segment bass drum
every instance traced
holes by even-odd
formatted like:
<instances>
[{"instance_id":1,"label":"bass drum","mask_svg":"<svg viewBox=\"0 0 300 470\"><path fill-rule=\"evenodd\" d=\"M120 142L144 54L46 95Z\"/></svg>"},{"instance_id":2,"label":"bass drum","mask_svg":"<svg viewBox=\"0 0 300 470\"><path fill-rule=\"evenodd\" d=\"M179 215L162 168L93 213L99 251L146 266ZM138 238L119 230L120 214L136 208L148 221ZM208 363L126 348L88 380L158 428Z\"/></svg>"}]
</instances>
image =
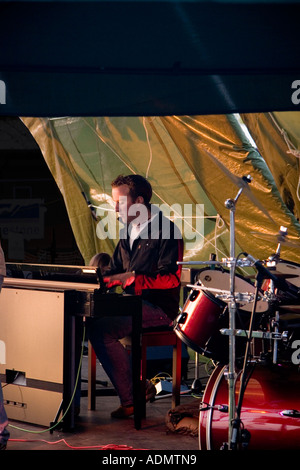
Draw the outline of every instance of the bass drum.
<instances>
[{"instance_id":1,"label":"bass drum","mask_svg":"<svg viewBox=\"0 0 300 470\"><path fill-rule=\"evenodd\" d=\"M300 448L300 396L299 392L300 382L300 374L297 368L288 365L264 366L256 363L253 367L252 374L247 385L243 399L241 415L242 427L250 433L250 438L248 446L248 450L283 450ZM228 442L228 435L229 423L228 410L224 409L228 404L228 384L224 374L228 367L219 366L213 372L207 384L203 397L203 401L199 415L199 449L204 450L220 450L223 444ZM236 383L236 404L238 400L240 374Z\"/></svg>"}]
</instances>

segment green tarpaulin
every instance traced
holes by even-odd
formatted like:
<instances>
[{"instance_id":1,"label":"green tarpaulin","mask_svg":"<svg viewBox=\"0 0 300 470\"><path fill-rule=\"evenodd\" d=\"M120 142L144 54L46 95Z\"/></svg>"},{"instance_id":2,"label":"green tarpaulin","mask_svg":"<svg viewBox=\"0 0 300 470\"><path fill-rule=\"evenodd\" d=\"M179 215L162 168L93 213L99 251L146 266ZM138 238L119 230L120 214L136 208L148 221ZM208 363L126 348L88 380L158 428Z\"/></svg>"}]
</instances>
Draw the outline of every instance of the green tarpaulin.
<instances>
[{"instance_id":1,"label":"green tarpaulin","mask_svg":"<svg viewBox=\"0 0 300 470\"><path fill-rule=\"evenodd\" d=\"M297 127L300 117L299 113L242 114L242 119L247 126L257 146L253 145L244 131L239 118L233 115L104 118L106 117L22 118L24 122L38 143L46 161L64 197L70 221L80 250L86 262L98 251L112 252L117 240L118 230L115 235L108 234L108 224L111 228L115 220L111 198L111 181L119 174L138 173L147 177L153 186L154 192L153 202L167 210L171 208L171 216L182 228L186 244L185 259L206 261L211 253L216 253L218 261L229 255L230 241L229 237L230 211L224 206L227 198L235 198L241 186L243 191L236 204L236 252L243 250L260 259L265 259L276 251L277 245L276 236L281 226L287 227L289 240L296 246L283 245L281 251L283 259L300 262L300 251L297 245L300 233L298 187L299 174L297 152L298 145ZM242 177L251 174L252 182L244 185ZM203 205L203 213L196 213L196 205ZM184 212L184 208L192 208L192 213Z\"/></svg>"}]
</instances>

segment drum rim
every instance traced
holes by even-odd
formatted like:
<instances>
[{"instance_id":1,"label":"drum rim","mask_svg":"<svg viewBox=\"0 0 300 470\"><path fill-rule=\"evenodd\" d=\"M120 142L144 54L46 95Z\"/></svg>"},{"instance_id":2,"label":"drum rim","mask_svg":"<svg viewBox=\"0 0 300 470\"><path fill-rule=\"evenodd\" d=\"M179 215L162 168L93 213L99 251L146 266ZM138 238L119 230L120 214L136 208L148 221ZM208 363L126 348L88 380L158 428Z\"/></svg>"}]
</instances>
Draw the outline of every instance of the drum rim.
<instances>
[{"instance_id":1,"label":"drum rim","mask_svg":"<svg viewBox=\"0 0 300 470\"><path fill-rule=\"evenodd\" d=\"M205 291L206 290L200 290L200 293L204 295L204 296L210 300L218 306L224 309L226 307L226 303L219 299L214 296L213 293L209 292L209 290ZM198 290L193 288L191 294L194 290Z\"/></svg>"},{"instance_id":2,"label":"drum rim","mask_svg":"<svg viewBox=\"0 0 300 470\"><path fill-rule=\"evenodd\" d=\"M215 269L207 268L203 268L199 270L198 271L194 278L195 282L195 284L199 283L203 285L206 289L209 289L209 287L204 285L204 283L200 280L196 281L196 276L200 273L205 271L209 271L213 273L215 271L217 271L226 274L230 277L230 271L227 269L222 268L218 267L213 268ZM238 278L238 280L244 283L246 289L246 285L251 286L253 294L255 291L255 284L253 283L248 279L246 279L240 274L235 273L235 278ZM257 301L260 308L261 309L257 309L257 313L262 313L267 311L268 309L268 305L261 299ZM247 302L245 305L238 307L243 311L247 311L251 314L251 310L246 308ZM216 298L211 292L210 295L220 302L221 302L226 305L226 302L221 301L220 299L216 299ZM203 290L202 292L208 292ZM266 308L263 308L265 304ZM212 301L211 297L209 297Z\"/></svg>"},{"instance_id":3,"label":"drum rim","mask_svg":"<svg viewBox=\"0 0 300 470\"><path fill-rule=\"evenodd\" d=\"M290 264L296 266L298 266L300 269L300 264L293 261L291 261L283 259L280 258L277 263L286 264Z\"/></svg>"},{"instance_id":4,"label":"drum rim","mask_svg":"<svg viewBox=\"0 0 300 470\"><path fill-rule=\"evenodd\" d=\"M211 434L212 426L211 426L213 415L213 408L215 401L217 392L219 388L220 383L224 377L225 372L228 368L228 365L224 365L222 366L218 365L214 370L210 376L205 388L209 395L209 399L204 402L208 404L209 408L207 412L208 414L206 418L205 434L205 438L206 450L212 450L211 445ZM199 443L199 450L205 450L201 448L201 412L200 410L199 419L198 437ZM215 376L217 376L213 383L211 390L209 388ZM205 398L205 391L202 397Z\"/></svg>"},{"instance_id":5,"label":"drum rim","mask_svg":"<svg viewBox=\"0 0 300 470\"><path fill-rule=\"evenodd\" d=\"M195 274L194 279L195 282L196 280L196 278L198 274L204 271L209 271L213 273L215 271L220 272L226 274L230 276L230 270L225 268L216 266L213 269L208 267L209 268L202 268L198 270L197 274ZM245 282L245 284L249 284L253 287L254 287L254 283L249 280L251 279L245 279L241 274L235 273L235 277L236 277L240 280Z\"/></svg>"},{"instance_id":6,"label":"drum rim","mask_svg":"<svg viewBox=\"0 0 300 470\"><path fill-rule=\"evenodd\" d=\"M185 343L186 346L190 348L196 352L201 354L210 359L212 359L212 355L213 353L204 349L197 345L192 341L179 329L178 324L177 322L174 327L174 330L177 335L183 343ZM206 356L205 355L205 354L209 354Z\"/></svg>"}]
</instances>

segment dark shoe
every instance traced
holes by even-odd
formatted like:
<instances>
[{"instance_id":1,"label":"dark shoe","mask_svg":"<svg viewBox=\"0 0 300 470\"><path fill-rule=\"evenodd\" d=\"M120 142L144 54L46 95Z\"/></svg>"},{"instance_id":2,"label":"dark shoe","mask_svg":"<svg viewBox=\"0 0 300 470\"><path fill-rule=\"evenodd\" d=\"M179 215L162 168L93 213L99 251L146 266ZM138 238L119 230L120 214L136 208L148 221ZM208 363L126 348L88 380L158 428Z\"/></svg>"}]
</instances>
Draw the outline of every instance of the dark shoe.
<instances>
[{"instance_id":1,"label":"dark shoe","mask_svg":"<svg viewBox=\"0 0 300 470\"><path fill-rule=\"evenodd\" d=\"M146 402L153 402L155 398L156 392L156 388L154 384L151 381L147 380L146 383Z\"/></svg>"},{"instance_id":2,"label":"dark shoe","mask_svg":"<svg viewBox=\"0 0 300 470\"><path fill-rule=\"evenodd\" d=\"M0 442L0 451L3 450L5 450L7 446L5 445L7 444L1 444Z\"/></svg>"},{"instance_id":3,"label":"dark shoe","mask_svg":"<svg viewBox=\"0 0 300 470\"><path fill-rule=\"evenodd\" d=\"M121 406L117 409L111 413L111 417L114 418L123 419L128 417L134 414L134 409L133 405L129 405L131 406Z\"/></svg>"}]
</instances>

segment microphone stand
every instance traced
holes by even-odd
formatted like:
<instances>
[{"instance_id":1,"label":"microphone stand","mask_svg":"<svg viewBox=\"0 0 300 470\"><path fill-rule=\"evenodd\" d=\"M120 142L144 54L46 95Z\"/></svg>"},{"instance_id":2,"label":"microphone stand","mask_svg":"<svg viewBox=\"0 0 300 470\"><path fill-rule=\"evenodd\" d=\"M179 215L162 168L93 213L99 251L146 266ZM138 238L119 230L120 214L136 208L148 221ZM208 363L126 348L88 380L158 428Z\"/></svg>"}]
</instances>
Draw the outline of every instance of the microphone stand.
<instances>
[{"instance_id":1,"label":"microphone stand","mask_svg":"<svg viewBox=\"0 0 300 470\"><path fill-rule=\"evenodd\" d=\"M240 382L240 386L238 402L236 410L236 415L233 421L233 425L234 432L232 433L230 447L233 450L237 450L238 439L240 438L240 429L241 421L240 417L241 415L242 403L246 386L246 378L247 366L250 349L250 343L252 338L253 324L255 316L256 308L258 297L259 291L262 284L263 278L262 274L258 272L256 277L255 288L256 286L255 294L250 321L249 330L247 340L246 348L244 356L244 360Z\"/></svg>"}]
</instances>

